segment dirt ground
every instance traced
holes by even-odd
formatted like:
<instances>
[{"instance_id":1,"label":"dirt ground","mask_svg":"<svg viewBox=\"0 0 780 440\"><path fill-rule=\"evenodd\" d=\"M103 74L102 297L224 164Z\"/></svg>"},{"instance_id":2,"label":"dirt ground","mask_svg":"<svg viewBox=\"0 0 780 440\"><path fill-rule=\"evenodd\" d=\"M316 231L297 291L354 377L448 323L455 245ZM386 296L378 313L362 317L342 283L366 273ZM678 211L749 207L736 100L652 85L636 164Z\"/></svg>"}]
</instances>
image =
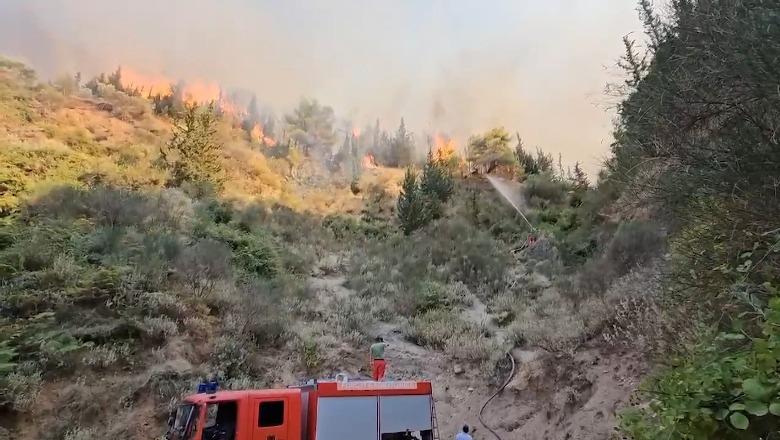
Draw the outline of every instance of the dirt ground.
<instances>
[{"instance_id":1,"label":"dirt ground","mask_svg":"<svg viewBox=\"0 0 780 440\"><path fill-rule=\"evenodd\" d=\"M634 353L611 351L594 342L584 345L571 356L549 353L540 349L525 350L515 349L511 354L515 362L515 371L510 382L486 407L483 418L486 424L497 432L501 440L548 439L608 439L614 428L615 414L628 400L643 372L643 361ZM475 440L490 440L496 437L479 422L478 414L481 407L509 376L512 365L506 356L497 367L458 364L441 352L433 351L406 341L397 324L379 323L373 330L391 344L386 353L388 364L387 376L392 380L419 379L432 381L441 438L454 438L464 424L477 428L473 435ZM207 352L193 353L194 341L176 340L163 347L167 361L163 364L150 363L149 370L133 376L121 375L100 378L100 385L92 383L90 389L95 390L94 405L98 407L110 400L112 392L119 390L162 370L184 373L198 367L190 361L207 358ZM366 353L356 351L353 346L334 337L328 357L322 361L332 373L344 372L355 376L368 375ZM159 438L161 432L153 417L160 410L150 401L138 401L126 415L120 434L138 438ZM319 298L317 308L325 313L335 299L344 298L354 293L344 286L345 278L336 275L322 275L309 279ZM68 396L84 384L62 382L48 383L40 397L36 418L56 413L58 405L68 401ZM506 336L503 329L496 327L484 304L473 296L470 308L461 311L461 319L489 326L499 345ZM278 387L299 383L303 379L294 373L300 369L294 357L279 360ZM40 425L26 419L22 430L13 434L13 439L30 440L41 438ZM5 440L5 433L0 429L0 440ZM315 323L301 323L308 328ZM98 410L93 416L100 419Z\"/></svg>"},{"instance_id":2,"label":"dirt ground","mask_svg":"<svg viewBox=\"0 0 780 440\"><path fill-rule=\"evenodd\" d=\"M549 353L543 350L513 350L511 354L515 361L515 373L505 389L494 398L486 408L483 415L484 422L498 433L502 440L549 439L608 439L614 430L615 414L628 400L643 372L643 363L637 354L609 350L596 343L584 344L573 356ZM508 377L511 363L506 358L501 369L493 378L480 369L457 364L441 353L428 350L404 340L401 331L390 324L382 323L375 330L377 334L382 334L390 345L387 351L388 377L395 379L425 379L433 381L437 415L442 438L454 438L464 423L476 428L474 440L489 440L495 436L479 422L478 414L481 407ZM312 279L324 307L333 298L352 294L343 284L344 278L334 276ZM462 319L492 325L492 317L478 298L474 297L470 308L462 311ZM357 357L343 359L344 372L356 375L361 373L365 360ZM493 327L493 334L500 342L505 336L501 329Z\"/></svg>"}]
</instances>

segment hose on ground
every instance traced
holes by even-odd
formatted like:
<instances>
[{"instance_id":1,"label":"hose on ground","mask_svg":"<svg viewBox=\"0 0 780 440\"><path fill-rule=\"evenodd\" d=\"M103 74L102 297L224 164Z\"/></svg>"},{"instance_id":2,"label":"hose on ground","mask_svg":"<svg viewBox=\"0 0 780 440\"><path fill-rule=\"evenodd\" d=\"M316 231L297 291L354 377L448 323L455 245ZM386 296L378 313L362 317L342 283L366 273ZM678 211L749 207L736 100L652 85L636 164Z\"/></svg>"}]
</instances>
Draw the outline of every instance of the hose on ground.
<instances>
[{"instance_id":1,"label":"hose on ground","mask_svg":"<svg viewBox=\"0 0 780 440\"><path fill-rule=\"evenodd\" d=\"M502 440L500 436L490 427L486 424L483 418L483 413L488 404L507 386L513 377L515 373L516 364L513 356L512 356L511 351L506 353L506 356L510 359L511 363L511 370L505 382L496 391L482 406L478 414L478 418L483 427L484 427L494 435L497 440Z\"/></svg>"}]
</instances>

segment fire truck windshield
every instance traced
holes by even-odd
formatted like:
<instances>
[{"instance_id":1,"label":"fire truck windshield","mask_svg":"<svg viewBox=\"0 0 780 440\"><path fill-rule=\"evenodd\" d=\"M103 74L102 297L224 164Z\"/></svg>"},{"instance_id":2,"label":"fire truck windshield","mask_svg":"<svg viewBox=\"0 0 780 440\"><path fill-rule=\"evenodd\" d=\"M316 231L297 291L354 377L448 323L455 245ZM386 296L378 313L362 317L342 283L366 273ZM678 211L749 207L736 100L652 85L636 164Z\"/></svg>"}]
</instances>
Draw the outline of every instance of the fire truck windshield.
<instances>
[{"instance_id":1,"label":"fire truck windshield","mask_svg":"<svg viewBox=\"0 0 780 440\"><path fill-rule=\"evenodd\" d=\"M195 430L197 415L197 407L193 404L182 404L177 409L174 415L169 420L168 428L166 438L170 440L187 440L193 438Z\"/></svg>"}]
</instances>

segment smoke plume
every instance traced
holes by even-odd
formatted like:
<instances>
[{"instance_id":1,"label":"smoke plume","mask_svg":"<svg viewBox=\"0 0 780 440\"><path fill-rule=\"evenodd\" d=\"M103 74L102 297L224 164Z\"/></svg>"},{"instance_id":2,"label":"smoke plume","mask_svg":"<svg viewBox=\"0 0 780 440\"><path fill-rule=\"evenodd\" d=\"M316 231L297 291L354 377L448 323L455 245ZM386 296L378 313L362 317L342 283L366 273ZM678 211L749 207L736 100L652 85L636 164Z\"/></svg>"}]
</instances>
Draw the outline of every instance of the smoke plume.
<instances>
[{"instance_id":1,"label":"smoke plume","mask_svg":"<svg viewBox=\"0 0 780 440\"><path fill-rule=\"evenodd\" d=\"M583 162L587 171L595 170L609 143L610 115L604 111L603 85L614 80L615 69L608 69L622 53L621 37L638 28L632 1L616 0L495 0L478 6L478 2L434 0L359 1L355 0L136 0L125 2L98 0L4 0L0 2L0 54L24 58L44 76L80 72L86 77L122 65L147 74L187 80L205 80L254 91L259 100L281 112L290 110L302 96L317 98L360 127L380 119L386 128L393 129L403 115L409 128L417 132L441 131L462 142L471 134L503 124L510 132L519 131L527 147L539 146L553 154L562 153L565 163Z\"/></svg>"}]
</instances>

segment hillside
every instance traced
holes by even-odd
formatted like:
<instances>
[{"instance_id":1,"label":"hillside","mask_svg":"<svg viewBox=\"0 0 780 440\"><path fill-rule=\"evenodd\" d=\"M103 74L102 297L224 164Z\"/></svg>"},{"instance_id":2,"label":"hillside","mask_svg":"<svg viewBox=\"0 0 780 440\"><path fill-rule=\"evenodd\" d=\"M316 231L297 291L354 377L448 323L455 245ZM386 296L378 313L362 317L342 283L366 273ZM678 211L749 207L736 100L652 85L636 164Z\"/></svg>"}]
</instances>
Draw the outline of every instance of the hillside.
<instances>
[{"instance_id":1,"label":"hillside","mask_svg":"<svg viewBox=\"0 0 780 440\"><path fill-rule=\"evenodd\" d=\"M430 137L427 159L402 119L396 130L339 128L332 108L306 99L276 126L251 111L237 111L223 101L199 106L176 93L146 95L121 82L120 71L84 82L79 77L42 82L29 67L7 60L0 63L0 438L70 440L155 438L162 434L168 410L207 377L233 389L285 386L313 377L367 374L366 349L377 334L388 340L388 377L432 379L442 436L453 437L463 423L478 427L475 439L490 435L478 420L479 409L507 377L511 381L485 412L485 422L504 439L750 439L777 436L779 411L778 352L780 241L776 176L778 167L776 72L780 70L779 7L766 3L674 2L665 21L643 0L638 8L646 29L647 56L641 56L626 37L625 82L616 89L620 102L612 153L595 183L576 166L568 172L540 149L533 155L503 127L473 135L460 155L445 136ZM515 374L509 377L509 355L516 362Z\"/></svg>"},{"instance_id":2,"label":"hillside","mask_svg":"<svg viewBox=\"0 0 780 440\"><path fill-rule=\"evenodd\" d=\"M144 109L145 100L118 92L100 98L36 82L26 67L5 61L2 69L3 243L3 347L13 366L5 378L6 400L2 423L17 438L146 438L160 434L169 406L204 377L219 377L227 387L240 388L291 384L308 377L366 373L363 353L370 338L379 333L391 342L390 377L434 379L443 431L453 435L464 420L476 426L476 410L507 374L505 352L514 349L516 358L525 360L509 392L493 402L497 414L488 416L498 428L521 438L543 429L553 432L609 432L610 423L594 425L596 419L613 417L615 406L627 398L637 367L632 354L602 352L600 344L575 351L605 320L595 303L572 301L553 288L553 279L564 272L556 251L526 255L521 263L508 251L526 238L522 220L489 184L477 177L455 180L455 192L440 218L408 236L396 231L394 212L403 170L372 166L362 171L355 196L347 178L327 173L321 166L310 164L311 175L321 175L316 184L292 178L288 161L271 158L224 117L215 121L226 178L220 195L199 194L189 187L170 187L170 173L155 163L172 136L172 121ZM557 216L567 199L563 185L541 176L531 199L548 207L540 215Z\"/></svg>"}]
</instances>

